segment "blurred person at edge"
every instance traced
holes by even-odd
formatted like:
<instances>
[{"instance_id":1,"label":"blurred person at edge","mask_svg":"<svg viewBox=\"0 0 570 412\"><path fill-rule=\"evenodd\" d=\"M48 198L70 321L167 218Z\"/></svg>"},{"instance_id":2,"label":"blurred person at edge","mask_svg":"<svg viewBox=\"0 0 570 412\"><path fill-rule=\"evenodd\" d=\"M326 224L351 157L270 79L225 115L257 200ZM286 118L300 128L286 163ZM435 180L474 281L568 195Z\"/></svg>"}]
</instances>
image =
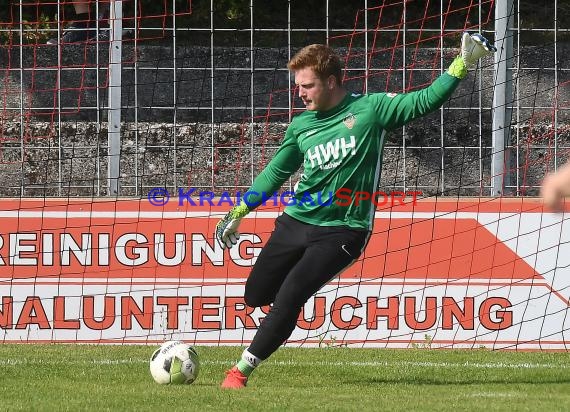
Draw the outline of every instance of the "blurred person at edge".
<instances>
[{"instance_id":1,"label":"blurred person at edge","mask_svg":"<svg viewBox=\"0 0 570 412\"><path fill-rule=\"evenodd\" d=\"M567 162L555 172L547 174L542 183L540 194L546 206L555 211L562 211L564 198L570 196L570 162Z\"/></svg>"}]
</instances>

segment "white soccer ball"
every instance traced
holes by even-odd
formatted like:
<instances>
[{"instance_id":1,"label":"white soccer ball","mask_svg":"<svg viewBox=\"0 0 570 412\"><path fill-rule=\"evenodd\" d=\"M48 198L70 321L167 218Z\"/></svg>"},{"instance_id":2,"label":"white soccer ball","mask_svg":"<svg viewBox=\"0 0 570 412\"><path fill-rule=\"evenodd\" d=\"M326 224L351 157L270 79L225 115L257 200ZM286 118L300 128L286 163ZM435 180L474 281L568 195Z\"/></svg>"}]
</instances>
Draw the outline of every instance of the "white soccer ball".
<instances>
[{"instance_id":1,"label":"white soccer ball","mask_svg":"<svg viewBox=\"0 0 570 412\"><path fill-rule=\"evenodd\" d=\"M160 384L190 384L194 382L198 375L199 371L199 358L197 353L193 347L181 341L167 341L154 351L150 359L150 372L155 381Z\"/></svg>"}]
</instances>

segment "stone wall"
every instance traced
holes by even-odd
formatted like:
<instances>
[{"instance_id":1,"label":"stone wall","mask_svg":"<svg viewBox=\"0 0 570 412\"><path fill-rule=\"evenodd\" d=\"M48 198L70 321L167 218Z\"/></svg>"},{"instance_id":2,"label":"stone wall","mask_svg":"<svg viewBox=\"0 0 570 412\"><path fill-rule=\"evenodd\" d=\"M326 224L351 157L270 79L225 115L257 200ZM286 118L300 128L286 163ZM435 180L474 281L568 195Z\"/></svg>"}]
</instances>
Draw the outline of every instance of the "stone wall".
<instances>
[{"instance_id":1,"label":"stone wall","mask_svg":"<svg viewBox=\"0 0 570 412\"><path fill-rule=\"evenodd\" d=\"M170 48L146 46L136 50L127 43L124 48L121 177L121 196L143 196L153 186L212 188L219 190L245 188L273 154L286 128L287 114L278 107L287 107L289 99L286 89L290 80L286 71L287 51L280 49L257 49L254 54L255 80L251 95L250 51L246 48L216 49L214 53L215 72L210 71L210 50L203 47L180 47L174 56ZM23 53L23 66L29 71L7 70L0 73L5 99L4 109L0 110L0 136L2 143L0 166L0 196L95 196L107 194L106 63L107 49L94 47L66 46L61 55L62 71L52 70L59 63L55 48L38 48L36 55ZM461 85L443 111L443 128L439 111L413 123L389 136L385 153L381 186L387 188L402 188L417 188L429 195L444 189L451 196L489 194L491 144L492 60L486 59L481 81L474 72ZM514 113L511 130L513 146L518 147L519 164L515 152L509 153L509 165L519 167L518 180L532 186L539 183L547 167L551 168L553 139L552 110L535 108L551 107L553 101L570 102L570 88L560 87L558 96L554 95L554 74L548 68L554 61L549 49L531 47L521 51L520 67L531 67L536 69L515 71L513 75L520 78L519 89L513 92L522 108ZM368 78L368 91L401 90L402 73L381 71L389 60L393 67L401 67L402 56L373 55L373 70ZM414 56L417 63L412 77L407 73L407 83L418 87L428 83L436 73L419 69L431 66L435 50L421 50ZM351 50L347 86L350 90L362 92L364 57L356 50ZM558 145L568 146L568 112L561 109L558 114ZM6 49L0 49L0 60L9 61L12 68L20 67L20 53L8 55ZM20 83L23 87L23 118L20 113ZM450 62L455 51L446 50L443 59ZM251 103L256 120L250 128ZM214 107L209 106L213 83ZM568 46L563 44L558 47L560 53ZM518 174L513 169L511 184ZM135 85L135 60L138 72ZM61 112L54 110L60 101Z\"/></svg>"}]
</instances>

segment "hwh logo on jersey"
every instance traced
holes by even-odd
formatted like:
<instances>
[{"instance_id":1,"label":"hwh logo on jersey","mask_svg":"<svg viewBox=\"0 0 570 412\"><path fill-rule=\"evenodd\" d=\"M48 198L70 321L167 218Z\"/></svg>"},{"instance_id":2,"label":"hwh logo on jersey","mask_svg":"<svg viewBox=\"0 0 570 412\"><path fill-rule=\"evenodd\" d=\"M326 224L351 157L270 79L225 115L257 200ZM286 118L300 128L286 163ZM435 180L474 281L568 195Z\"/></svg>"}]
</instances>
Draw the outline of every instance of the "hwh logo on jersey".
<instances>
[{"instance_id":1,"label":"hwh logo on jersey","mask_svg":"<svg viewBox=\"0 0 570 412\"><path fill-rule=\"evenodd\" d=\"M340 159L344 159L348 154L352 155L356 154L356 145L355 136L351 135L348 140L343 137L327 143L317 145L311 149L308 149L305 156L311 163L311 167L319 166L327 169L338 166L339 162L335 162L337 165L330 165L333 167L326 167L326 164L332 161L336 161Z\"/></svg>"}]
</instances>

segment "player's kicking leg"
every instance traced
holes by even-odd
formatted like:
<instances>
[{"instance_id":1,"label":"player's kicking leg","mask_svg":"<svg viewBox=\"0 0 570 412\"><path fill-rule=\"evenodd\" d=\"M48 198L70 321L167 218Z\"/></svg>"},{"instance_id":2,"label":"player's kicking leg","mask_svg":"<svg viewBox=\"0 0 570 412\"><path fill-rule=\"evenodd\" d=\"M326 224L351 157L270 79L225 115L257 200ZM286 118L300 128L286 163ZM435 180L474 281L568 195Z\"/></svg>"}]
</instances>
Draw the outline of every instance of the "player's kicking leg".
<instances>
[{"instance_id":1,"label":"player's kicking leg","mask_svg":"<svg viewBox=\"0 0 570 412\"><path fill-rule=\"evenodd\" d=\"M246 385L248 377L258 365L280 347L294 330L300 311L307 300L326 283L352 263L360 254L364 247L368 238L368 232L341 227L323 227L305 224L283 214L269 241L261 253L246 284L245 301L250 306L257 307L273 302L271 309L261 324L250 347L244 351L240 360L227 374L226 378L222 384L224 388L241 388ZM292 258L293 254L290 250L296 250L296 259ZM299 244L303 252L299 254Z\"/></svg>"}]
</instances>

